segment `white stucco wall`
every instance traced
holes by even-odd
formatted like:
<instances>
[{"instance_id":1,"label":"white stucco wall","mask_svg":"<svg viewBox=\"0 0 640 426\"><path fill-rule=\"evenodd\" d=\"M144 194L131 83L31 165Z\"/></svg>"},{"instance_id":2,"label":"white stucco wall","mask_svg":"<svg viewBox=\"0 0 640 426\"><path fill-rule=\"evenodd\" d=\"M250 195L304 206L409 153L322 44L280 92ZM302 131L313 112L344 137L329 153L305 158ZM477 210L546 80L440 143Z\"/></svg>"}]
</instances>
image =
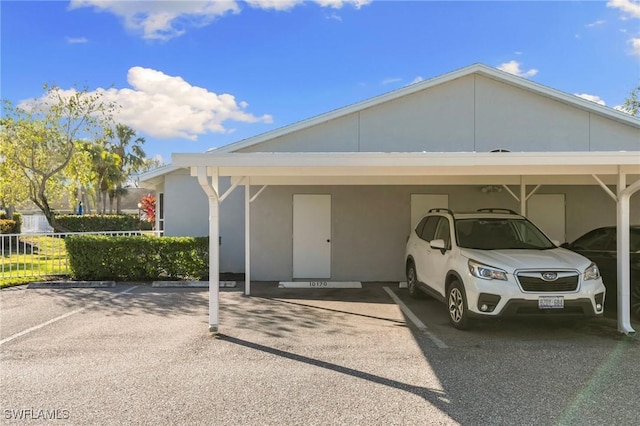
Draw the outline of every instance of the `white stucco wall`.
<instances>
[{"instance_id":1,"label":"white stucco wall","mask_svg":"<svg viewBox=\"0 0 640 426\"><path fill-rule=\"evenodd\" d=\"M207 197L195 178L190 176L187 170L181 170L165 176L164 186L160 192L164 192L165 236L207 236L209 232L209 207ZM238 187L222 204L220 212L220 233L221 239L220 272L244 272L244 187ZM221 194L229 188L231 181L227 178L220 178Z\"/></svg>"},{"instance_id":2,"label":"white stucco wall","mask_svg":"<svg viewBox=\"0 0 640 426\"><path fill-rule=\"evenodd\" d=\"M386 186L287 187L268 187L268 190L252 204L252 279L257 280L290 280L292 276L292 204L293 194L332 194L332 280L397 281L404 280L404 250L410 218L410 201L412 193L449 194L449 207L455 211L467 211L487 207L503 207L519 211L519 203L505 191L498 193L483 193L480 186L442 186L438 187ZM590 186L549 186L541 187L537 193L566 194L566 224L567 240L571 241L594 227L615 224L615 204L601 188ZM631 198L632 223L640 223L640 195Z\"/></svg>"},{"instance_id":3,"label":"white stucco wall","mask_svg":"<svg viewBox=\"0 0 640 426\"><path fill-rule=\"evenodd\" d=\"M164 231L166 236L204 236L208 235L208 203L207 198L195 178L191 177L187 170L181 170L170 174L165 177L164 188L164 209L165 227Z\"/></svg>"},{"instance_id":4,"label":"white stucco wall","mask_svg":"<svg viewBox=\"0 0 640 426\"><path fill-rule=\"evenodd\" d=\"M640 151L640 129L635 129L629 126L622 126L615 122L593 114L590 115L590 150L595 151L606 151L610 150L629 151Z\"/></svg>"},{"instance_id":5,"label":"white stucco wall","mask_svg":"<svg viewBox=\"0 0 640 426\"><path fill-rule=\"evenodd\" d=\"M475 152L486 152L499 149L521 152L601 151L640 150L640 130L583 108L568 104L538 93L481 75L469 75L301 130L242 149L237 152Z\"/></svg>"},{"instance_id":6,"label":"white stucco wall","mask_svg":"<svg viewBox=\"0 0 640 426\"><path fill-rule=\"evenodd\" d=\"M237 152L355 152L359 151L358 142L359 144L359 122L357 113L335 119L310 128L288 134L268 141L256 146L249 147Z\"/></svg>"},{"instance_id":7,"label":"white stucco wall","mask_svg":"<svg viewBox=\"0 0 640 426\"><path fill-rule=\"evenodd\" d=\"M469 152L474 151L474 76L468 76L364 110L360 114L360 151L371 152L437 152L450 151Z\"/></svg>"}]
</instances>

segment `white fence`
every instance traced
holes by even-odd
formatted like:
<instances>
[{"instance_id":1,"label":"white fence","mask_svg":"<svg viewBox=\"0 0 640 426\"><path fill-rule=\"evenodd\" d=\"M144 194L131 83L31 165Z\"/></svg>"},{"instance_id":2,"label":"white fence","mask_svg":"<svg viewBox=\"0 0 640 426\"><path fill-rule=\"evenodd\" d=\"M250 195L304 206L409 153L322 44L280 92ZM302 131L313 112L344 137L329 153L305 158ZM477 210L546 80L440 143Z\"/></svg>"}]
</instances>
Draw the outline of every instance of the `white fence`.
<instances>
[{"instance_id":1,"label":"white fence","mask_svg":"<svg viewBox=\"0 0 640 426\"><path fill-rule=\"evenodd\" d=\"M117 236L148 235L161 235L161 232L151 231L111 231L107 232L75 233L38 233L0 234L0 280L16 278L22 278L56 276L62 276L69 275L66 250L64 243L64 238L70 235L102 235Z\"/></svg>"}]
</instances>

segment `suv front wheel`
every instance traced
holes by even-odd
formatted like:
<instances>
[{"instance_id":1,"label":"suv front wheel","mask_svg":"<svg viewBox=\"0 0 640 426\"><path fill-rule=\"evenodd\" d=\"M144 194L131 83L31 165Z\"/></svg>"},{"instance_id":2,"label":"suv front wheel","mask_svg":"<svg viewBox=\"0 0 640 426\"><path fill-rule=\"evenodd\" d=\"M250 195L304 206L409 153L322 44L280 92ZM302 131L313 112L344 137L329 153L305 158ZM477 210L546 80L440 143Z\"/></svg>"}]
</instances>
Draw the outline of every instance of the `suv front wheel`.
<instances>
[{"instance_id":1,"label":"suv front wheel","mask_svg":"<svg viewBox=\"0 0 640 426\"><path fill-rule=\"evenodd\" d=\"M407 278L407 286L410 296L417 299L422 298L422 292L418 289L417 280L417 276L414 263L411 260L407 266L406 274Z\"/></svg>"},{"instance_id":2,"label":"suv front wheel","mask_svg":"<svg viewBox=\"0 0 640 426\"><path fill-rule=\"evenodd\" d=\"M467 330L470 326L470 321L468 315L466 297L463 285L458 280L454 280L450 285L447 292L447 304L450 322L456 329Z\"/></svg>"}]
</instances>

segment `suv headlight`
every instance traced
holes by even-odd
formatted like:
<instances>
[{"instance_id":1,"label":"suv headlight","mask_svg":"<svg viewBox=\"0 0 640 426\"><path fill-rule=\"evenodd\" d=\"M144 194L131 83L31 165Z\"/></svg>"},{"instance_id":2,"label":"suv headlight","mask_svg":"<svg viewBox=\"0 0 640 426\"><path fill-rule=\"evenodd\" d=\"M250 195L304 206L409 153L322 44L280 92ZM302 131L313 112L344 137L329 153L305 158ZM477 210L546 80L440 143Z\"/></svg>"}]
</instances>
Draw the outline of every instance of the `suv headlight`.
<instances>
[{"instance_id":1,"label":"suv headlight","mask_svg":"<svg viewBox=\"0 0 640 426\"><path fill-rule=\"evenodd\" d=\"M583 276L583 280L587 281L588 280L592 280L600 278L600 273L598 268L596 264L595 263L591 263L585 270Z\"/></svg>"},{"instance_id":2,"label":"suv headlight","mask_svg":"<svg viewBox=\"0 0 640 426\"><path fill-rule=\"evenodd\" d=\"M506 271L497 268L482 264L472 260L468 260L468 265L470 272L473 276L483 279L492 280L490 279L502 280L507 281L507 275Z\"/></svg>"}]
</instances>

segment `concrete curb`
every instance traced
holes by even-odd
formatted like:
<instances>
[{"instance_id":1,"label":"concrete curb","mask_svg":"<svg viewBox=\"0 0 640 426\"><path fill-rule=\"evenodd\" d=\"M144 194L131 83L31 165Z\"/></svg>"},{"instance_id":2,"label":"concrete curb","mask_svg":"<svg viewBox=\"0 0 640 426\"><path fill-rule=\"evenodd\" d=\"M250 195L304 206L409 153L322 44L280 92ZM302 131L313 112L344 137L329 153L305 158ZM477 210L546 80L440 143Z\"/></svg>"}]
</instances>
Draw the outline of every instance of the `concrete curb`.
<instances>
[{"instance_id":1,"label":"concrete curb","mask_svg":"<svg viewBox=\"0 0 640 426\"><path fill-rule=\"evenodd\" d=\"M43 282L33 282L28 284L27 288L30 289L59 288L106 288L115 287L116 285L115 281L47 281Z\"/></svg>"},{"instance_id":2,"label":"concrete curb","mask_svg":"<svg viewBox=\"0 0 640 426\"><path fill-rule=\"evenodd\" d=\"M159 288L209 288L209 281L155 281L152 283L152 287ZM219 288L236 288L236 281L219 281Z\"/></svg>"}]
</instances>

